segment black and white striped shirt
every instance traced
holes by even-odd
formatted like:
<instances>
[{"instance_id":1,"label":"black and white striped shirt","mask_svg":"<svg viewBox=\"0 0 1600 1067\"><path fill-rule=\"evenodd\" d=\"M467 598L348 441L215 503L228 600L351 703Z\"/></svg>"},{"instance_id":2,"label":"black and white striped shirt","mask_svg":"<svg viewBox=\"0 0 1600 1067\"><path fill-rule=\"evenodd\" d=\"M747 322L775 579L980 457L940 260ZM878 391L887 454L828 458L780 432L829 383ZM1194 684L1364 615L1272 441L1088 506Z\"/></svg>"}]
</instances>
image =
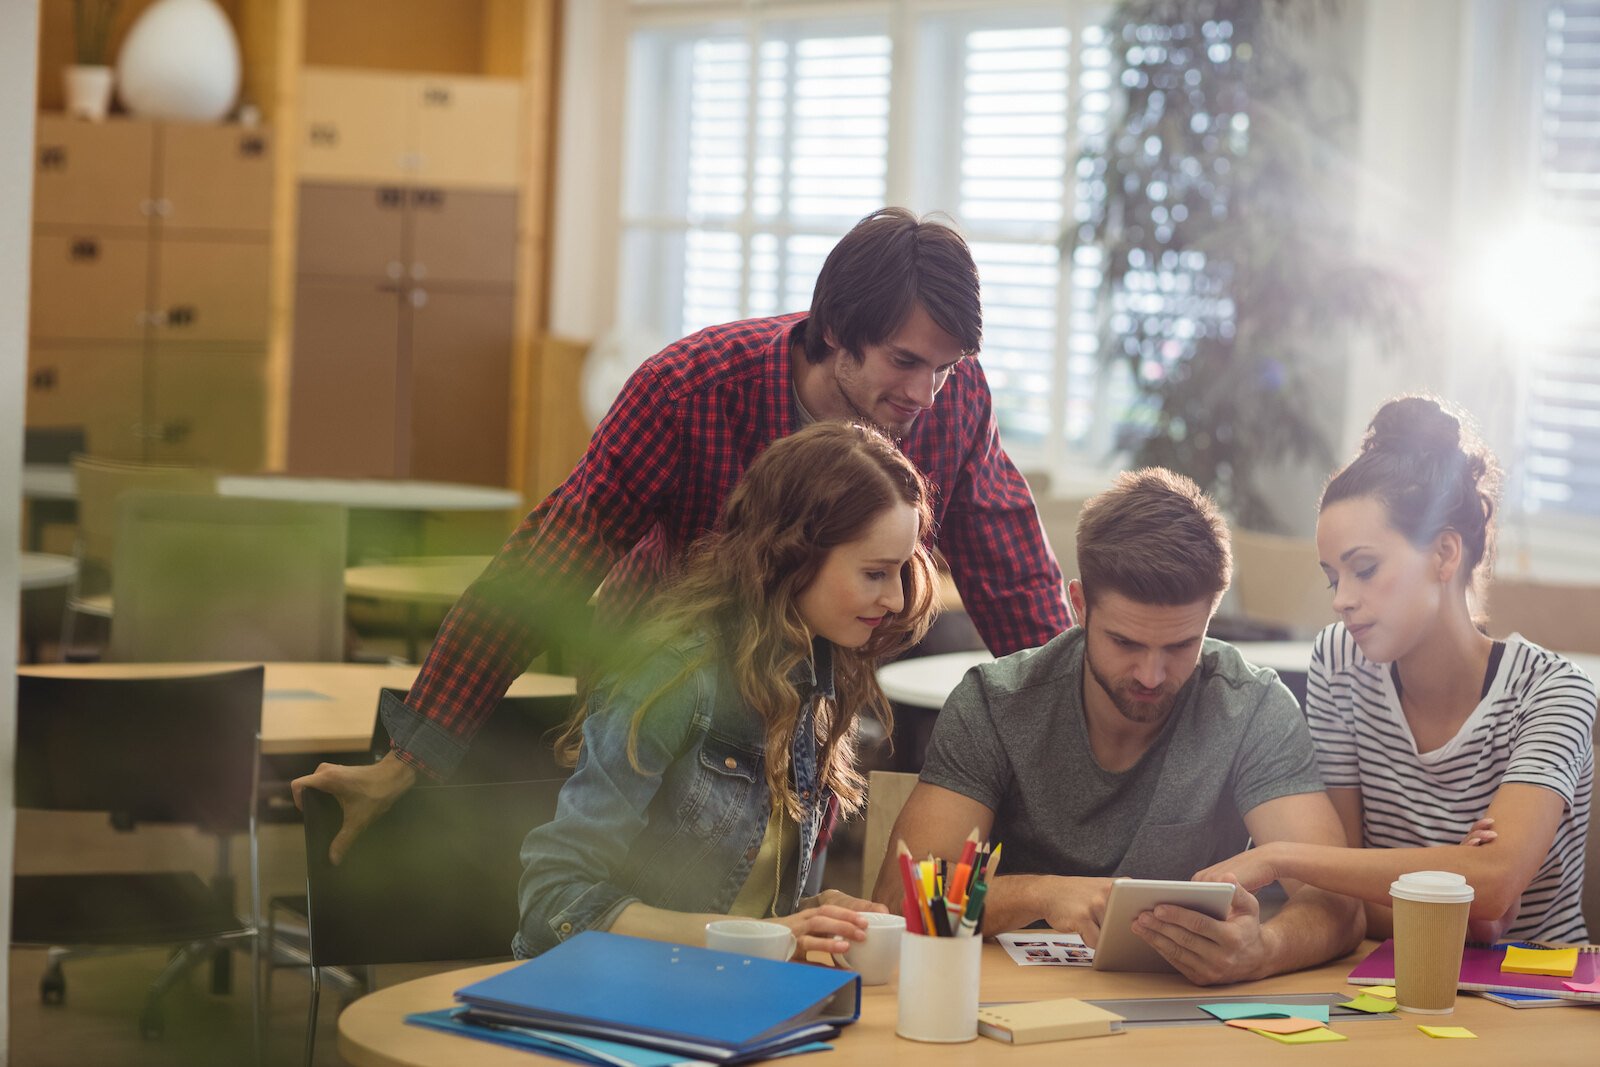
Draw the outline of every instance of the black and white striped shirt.
<instances>
[{"instance_id":1,"label":"black and white striped shirt","mask_svg":"<svg viewBox=\"0 0 1600 1067\"><path fill-rule=\"evenodd\" d=\"M1308 677L1306 710L1322 776L1328 789L1355 788L1362 792L1364 844L1368 847L1414 847L1458 844L1475 821L1483 816L1502 783L1527 783L1554 790L1566 805L1549 852L1522 896L1520 912L1507 937L1567 941L1588 940L1581 905L1586 838L1594 772L1593 735L1596 712L1596 686L1579 667L1515 634L1507 639L1503 657L1483 699L1451 740L1435 750L1419 754L1387 666L1369 662L1341 622L1323 629L1316 640Z\"/></svg>"}]
</instances>

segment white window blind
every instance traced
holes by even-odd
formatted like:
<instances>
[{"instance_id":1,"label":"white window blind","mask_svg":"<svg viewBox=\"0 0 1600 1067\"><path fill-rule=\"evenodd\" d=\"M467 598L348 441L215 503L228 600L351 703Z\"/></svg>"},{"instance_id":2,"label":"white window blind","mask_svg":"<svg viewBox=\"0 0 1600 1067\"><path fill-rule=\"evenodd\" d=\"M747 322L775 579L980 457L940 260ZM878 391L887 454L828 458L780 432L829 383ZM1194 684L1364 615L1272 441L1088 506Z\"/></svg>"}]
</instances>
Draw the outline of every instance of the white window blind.
<instances>
[{"instance_id":1,"label":"white window blind","mask_svg":"<svg viewBox=\"0 0 1600 1067\"><path fill-rule=\"evenodd\" d=\"M890 46L886 35L860 28L773 21L754 23L740 36L677 30L643 30L635 36L632 78L636 87L630 123L621 313L667 337L740 318L807 309L815 277L828 251L856 220L889 201L886 180L889 126ZM671 145L665 137L680 128L682 141ZM681 183L672 180L674 167L685 175Z\"/></svg>"},{"instance_id":2,"label":"white window blind","mask_svg":"<svg viewBox=\"0 0 1600 1067\"><path fill-rule=\"evenodd\" d=\"M1519 479L1523 508L1530 512L1553 511L1600 516L1600 306L1586 301L1544 321L1526 324L1531 366L1523 424L1522 468ZM1535 195L1539 219L1549 232L1563 236L1563 255L1573 259L1572 268L1592 271L1600 252L1600 2L1568 2L1547 3L1544 61L1539 109L1539 160Z\"/></svg>"},{"instance_id":3,"label":"white window blind","mask_svg":"<svg viewBox=\"0 0 1600 1067\"><path fill-rule=\"evenodd\" d=\"M1032 469L1054 467L1069 449L1086 447L1104 407L1098 372L1097 253L1064 239L1082 214L1076 160L1085 141L1104 135L1111 102L1110 53L1099 27L1103 4L871 4L878 17L774 17L757 5L726 5L725 18L698 26L641 20L631 34L630 121L626 144L623 254L620 267L619 317L669 338L732 319L807 309L822 259L855 221L886 203L947 212L969 239L983 287L985 341L982 358L1007 448ZM891 22L885 13L893 6L911 15Z\"/></svg>"}]
</instances>

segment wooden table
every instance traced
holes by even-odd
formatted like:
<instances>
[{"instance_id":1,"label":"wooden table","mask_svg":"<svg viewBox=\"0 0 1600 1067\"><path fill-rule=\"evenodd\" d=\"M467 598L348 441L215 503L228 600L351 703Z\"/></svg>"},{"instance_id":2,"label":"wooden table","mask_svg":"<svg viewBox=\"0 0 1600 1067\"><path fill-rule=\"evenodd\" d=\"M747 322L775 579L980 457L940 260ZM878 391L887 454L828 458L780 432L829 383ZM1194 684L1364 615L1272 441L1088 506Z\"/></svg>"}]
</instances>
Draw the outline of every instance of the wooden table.
<instances>
[{"instance_id":1,"label":"wooden table","mask_svg":"<svg viewBox=\"0 0 1600 1067\"><path fill-rule=\"evenodd\" d=\"M419 667L339 663L269 663L265 665L265 696L262 715L262 754L267 755L297 755L328 753L365 753L370 745L381 688L408 688L418 674ZM223 670L248 664L53 664L19 668L19 674L58 677L117 677L173 675ZM523 674L511 685L508 696L559 696L575 694L575 679L555 675Z\"/></svg>"},{"instance_id":2,"label":"wooden table","mask_svg":"<svg viewBox=\"0 0 1600 1067\"><path fill-rule=\"evenodd\" d=\"M1484 1067L1594 1065L1600 1045L1600 1006L1517 1011L1474 996L1460 996L1454 1014L1336 1022L1333 1027L1349 1040L1308 1049L1293 1048L1220 1024L1138 1028L1120 1036L1012 1047L982 1038L957 1046L924 1044L896 1038L896 985L863 988L861 1020L843 1030L833 1052L818 1055L816 1067L904 1064L908 1067L972 1067L1080 1064L1177 1065L1213 1064L1241 1067L1259 1064L1281 1067L1290 1060L1313 1059L1319 1064ZM553 1061L531 1059L529 1053L403 1024L407 1013L451 1007L453 990L515 964L493 964L431 976L381 990L358 1000L339 1018L339 1051L356 1067L521 1067ZM987 1002L1073 997L1088 999L1308 993L1356 994L1344 977L1373 945L1370 941L1359 953L1320 968L1219 990L1199 990L1177 975L1111 974L1085 969L1016 966L994 943L984 946L980 999ZM1417 1023L1468 1027L1478 1040L1431 1039L1417 1030Z\"/></svg>"},{"instance_id":3,"label":"wooden table","mask_svg":"<svg viewBox=\"0 0 1600 1067\"><path fill-rule=\"evenodd\" d=\"M406 607L405 634L407 661L418 662L420 649L420 610L426 607L450 607L486 568L492 557L484 555L404 558L381 563L347 567L345 573L345 590L347 597L369 598L400 603Z\"/></svg>"}]
</instances>

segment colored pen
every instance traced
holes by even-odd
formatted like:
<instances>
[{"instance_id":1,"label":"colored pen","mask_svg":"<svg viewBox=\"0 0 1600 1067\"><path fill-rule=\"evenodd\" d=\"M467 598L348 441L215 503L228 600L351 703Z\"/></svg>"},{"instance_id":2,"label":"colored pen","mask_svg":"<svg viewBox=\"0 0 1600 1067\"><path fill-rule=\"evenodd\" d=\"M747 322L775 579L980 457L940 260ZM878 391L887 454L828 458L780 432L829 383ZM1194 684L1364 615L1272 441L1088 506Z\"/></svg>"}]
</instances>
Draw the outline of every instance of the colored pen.
<instances>
[{"instance_id":1,"label":"colored pen","mask_svg":"<svg viewBox=\"0 0 1600 1067\"><path fill-rule=\"evenodd\" d=\"M975 935L981 921L981 917L988 887L988 883L980 881L973 886L971 892L968 896L965 910L959 926L959 935Z\"/></svg>"},{"instance_id":2,"label":"colored pen","mask_svg":"<svg viewBox=\"0 0 1600 1067\"><path fill-rule=\"evenodd\" d=\"M925 932L921 920L921 914L913 871L911 854L902 839L898 846L898 863L903 884L904 899L902 909L907 925L907 932L914 934L921 934Z\"/></svg>"}]
</instances>

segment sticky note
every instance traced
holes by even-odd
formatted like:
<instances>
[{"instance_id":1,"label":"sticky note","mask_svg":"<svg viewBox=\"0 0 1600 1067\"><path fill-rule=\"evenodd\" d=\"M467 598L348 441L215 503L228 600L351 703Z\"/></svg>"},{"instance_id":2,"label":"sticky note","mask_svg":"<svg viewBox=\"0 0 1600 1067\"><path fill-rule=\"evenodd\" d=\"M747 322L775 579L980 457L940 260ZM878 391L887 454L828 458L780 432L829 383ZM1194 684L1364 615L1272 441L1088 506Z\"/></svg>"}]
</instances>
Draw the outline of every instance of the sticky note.
<instances>
[{"instance_id":1,"label":"sticky note","mask_svg":"<svg viewBox=\"0 0 1600 1067\"><path fill-rule=\"evenodd\" d=\"M1562 977L1572 977L1578 961L1578 950L1574 948L1548 950L1524 948L1516 945L1508 946L1501 967L1501 972Z\"/></svg>"},{"instance_id":2,"label":"sticky note","mask_svg":"<svg viewBox=\"0 0 1600 1067\"><path fill-rule=\"evenodd\" d=\"M1329 1018L1327 1005L1306 1005L1239 1002L1235 1003L1201 1004L1200 1008L1219 1019L1226 1020L1281 1016L1295 1018L1312 1019L1325 1024Z\"/></svg>"},{"instance_id":3,"label":"sticky note","mask_svg":"<svg viewBox=\"0 0 1600 1067\"><path fill-rule=\"evenodd\" d=\"M1368 1013L1378 1013L1393 1012L1396 1008L1396 1002L1392 999L1363 994L1340 1006L1347 1008Z\"/></svg>"},{"instance_id":4,"label":"sticky note","mask_svg":"<svg viewBox=\"0 0 1600 1067\"><path fill-rule=\"evenodd\" d=\"M1393 1000L1396 996L1396 989L1392 986L1372 986L1368 987L1362 987L1362 995L1370 996Z\"/></svg>"},{"instance_id":5,"label":"sticky note","mask_svg":"<svg viewBox=\"0 0 1600 1067\"><path fill-rule=\"evenodd\" d=\"M1419 1025L1418 1029L1431 1038L1469 1039L1476 1038L1475 1034L1464 1027L1452 1026L1439 1026Z\"/></svg>"},{"instance_id":6,"label":"sticky note","mask_svg":"<svg viewBox=\"0 0 1600 1067\"><path fill-rule=\"evenodd\" d=\"M1281 1034L1259 1029L1252 1030L1260 1035L1285 1044L1294 1045L1335 1042L1348 1040L1346 1036L1324 1027L1290 1034Z\"/></svg>"},{"instance_id":7,"label":"sticky note","mask_svg":"<svg viewBox=\"0 0 1600 1067\"><path fill-rule=\"evenodd\" d=\"M1562 983L1565 987L1573 991L1585 993L1600 994L1600 979L1588 983L1568 982Z\"/></svg>"},{"instance_id":8,"label":"sticky note","mask_svg":"<svg viewBox=\"0 0 1600 1067\"><path fill-rule=\"evenodd\" d=\"M1289 1034L1322 1028L1323 1024L1315 1020L1299 1018L1258 1018L1254 1019L1234 1019L1227 1022L1228 1026L1265 1033Z\"/></svg>"}]
</instances>

